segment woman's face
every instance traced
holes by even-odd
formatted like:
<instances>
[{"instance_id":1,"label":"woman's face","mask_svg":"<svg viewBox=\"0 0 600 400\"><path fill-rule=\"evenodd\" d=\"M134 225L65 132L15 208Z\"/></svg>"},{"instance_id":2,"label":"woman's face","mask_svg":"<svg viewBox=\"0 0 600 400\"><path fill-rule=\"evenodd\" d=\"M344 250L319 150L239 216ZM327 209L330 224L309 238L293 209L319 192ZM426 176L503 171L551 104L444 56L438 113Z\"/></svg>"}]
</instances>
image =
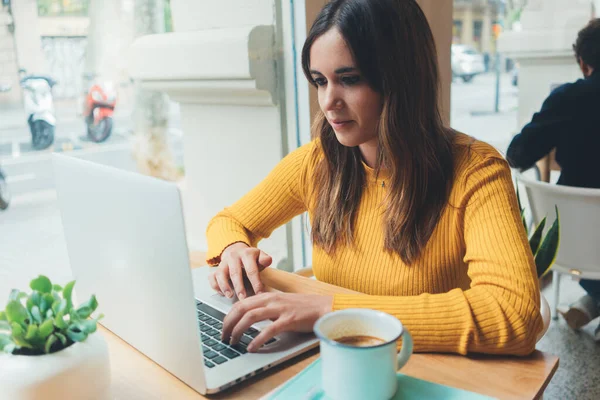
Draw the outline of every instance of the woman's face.
<instances>
[{"instance_id":1,"label":"woman's face","mask_svg":"<svg viewBox=\"0 0 600 400\"><path fill-rule=\"evenodd\" d=\"M342 36L336 28L332 28L317 39L313 44L310 50L310 72L317 86L319 106L333 129L338 140L342 145L350 147L362 145L361 150L368 147L376 149L378 132L377 128L380 115L382 111L382 96L371 88L363 78L354 61L351 52Z\"/></svg>"}]
</instances>

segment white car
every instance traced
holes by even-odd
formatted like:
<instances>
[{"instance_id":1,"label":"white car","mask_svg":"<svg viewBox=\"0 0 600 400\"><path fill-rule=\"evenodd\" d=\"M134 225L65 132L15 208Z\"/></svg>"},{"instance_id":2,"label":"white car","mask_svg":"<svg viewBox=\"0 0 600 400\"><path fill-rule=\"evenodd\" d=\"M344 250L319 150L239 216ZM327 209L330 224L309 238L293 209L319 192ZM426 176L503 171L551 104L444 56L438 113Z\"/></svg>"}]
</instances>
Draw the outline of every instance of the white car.
<instances>
[{"instance_id":1,"label":"white car","mask_svg":"<svg viewBox=\"0 0 600 400\"><path fill-rule=\"evenodd\" d=\"M484 56L468 45L453 44L451 47L451 60L452 76L461 78L465 82L469 82L477 75L485 72Z\"/></svg>"}]
</instances>

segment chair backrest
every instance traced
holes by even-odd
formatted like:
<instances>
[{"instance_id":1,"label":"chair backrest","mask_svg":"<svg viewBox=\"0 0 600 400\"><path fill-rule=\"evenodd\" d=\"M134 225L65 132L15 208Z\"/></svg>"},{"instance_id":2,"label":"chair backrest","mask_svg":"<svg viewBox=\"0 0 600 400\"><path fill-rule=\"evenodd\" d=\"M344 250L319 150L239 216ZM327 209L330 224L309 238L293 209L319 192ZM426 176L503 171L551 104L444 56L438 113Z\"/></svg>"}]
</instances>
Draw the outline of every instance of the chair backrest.
<instances>
[{"instance_id":1,"label":"chair backrest","mask_svg":"<svg viewBox=\"0 0 600 400\"><path fill-rule=\"evenodd\" d=\"M524 185L529 202L529 206L536 226L546 216L546 231L555 219L555 204L558 208L560 219L560 242L557 257L555 262L557 266L581 272L581 276L600 280L600 189L580 188L556 185L534 180L520 175L517 179L517 183Z\"/></svg>"}]
</instances>

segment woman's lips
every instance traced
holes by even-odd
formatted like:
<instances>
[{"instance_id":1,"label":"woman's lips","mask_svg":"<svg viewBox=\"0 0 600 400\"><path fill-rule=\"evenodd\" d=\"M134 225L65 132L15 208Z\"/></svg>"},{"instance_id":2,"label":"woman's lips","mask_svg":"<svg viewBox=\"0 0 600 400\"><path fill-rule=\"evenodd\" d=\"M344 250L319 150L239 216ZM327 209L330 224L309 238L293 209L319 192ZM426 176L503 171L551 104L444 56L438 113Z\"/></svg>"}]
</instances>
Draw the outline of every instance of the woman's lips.
<instances>
[{"instance_id":1,"label":"woman's lips","mask_svg":"<svg viewBox=\"0 0 600 400\"><path fill-rule=\"evenodd\" d=\"M331 120L330 123L332 127L336 130L339 130L344 128L348 126L352 121L350 120Z\"/></svg>"}]
</instances>

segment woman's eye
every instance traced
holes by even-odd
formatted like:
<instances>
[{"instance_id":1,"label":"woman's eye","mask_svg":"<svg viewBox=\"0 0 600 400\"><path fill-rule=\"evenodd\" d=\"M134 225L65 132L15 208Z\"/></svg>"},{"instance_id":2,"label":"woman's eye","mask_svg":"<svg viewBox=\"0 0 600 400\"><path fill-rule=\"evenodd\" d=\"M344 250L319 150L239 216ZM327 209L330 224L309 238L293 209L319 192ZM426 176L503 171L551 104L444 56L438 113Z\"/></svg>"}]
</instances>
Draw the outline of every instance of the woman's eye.
<instances>
[{"instance_id":1,"label":"woman's eye","mask_svg":"<svg viewBox=\"0 0 600 400\"><path fill-rule=\"evenodd\" d=\"M348 85L352 85L358 83L360 80L360 76L356 75L357 76L348 76L342 77L341 81L342 79L343 84Z\"/></svg>"},{"instance_id":2,"label":"woman's eye","mask_svg":"<svg viewBox=\"0 0 600 400\"><path fill-rule=\"evenodd\" d=\"M321 77L322 78L315 78L314 81L318 86L322 86L326 84L326 79Z\"/></svg>"}]
</instances>

